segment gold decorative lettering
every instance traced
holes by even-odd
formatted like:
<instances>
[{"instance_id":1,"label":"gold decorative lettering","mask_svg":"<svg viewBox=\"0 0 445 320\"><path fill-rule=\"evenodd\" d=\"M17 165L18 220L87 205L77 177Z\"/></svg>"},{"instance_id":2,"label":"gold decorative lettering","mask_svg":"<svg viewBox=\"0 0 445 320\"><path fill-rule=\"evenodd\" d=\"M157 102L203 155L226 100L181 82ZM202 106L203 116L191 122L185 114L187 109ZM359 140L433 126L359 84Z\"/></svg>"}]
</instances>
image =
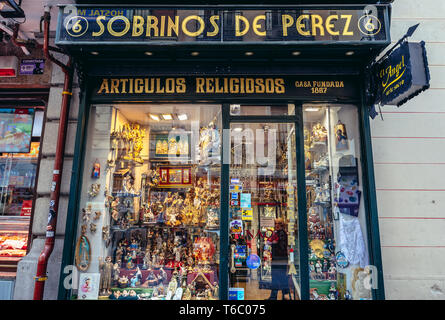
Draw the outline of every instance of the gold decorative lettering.
<instances>
[{"instance_id":1,"label":"gold decorative lettering","mask_svg":"<svg viewBox=\"0 0 445 320\"><path fill-rule=\"evenodd\" d=\"M235 35L238 36L242 36L246 34L249 30L250 27L248 19L243 16L239 15L236 15L235 18ZM242 31L240 31L240 22L241 20L244 24L244 30Z\"/></svg>"},{"instance_id":2,"label":"gold decorative lettering","mask_svg":"<svg viewBox=\"0 0 445 320\"><path fill-rule=\"evenodd\" d=\"M294 20L292 16L290 15L284 14L286 15L282 15L283 34L283 36L288 36L288 32L287 30L294 22Z\"/></svg>"},{"instance_id":3,"label":"gold decorative lettering","mask_svg":"<svg viewBox=\"0 0 445 320\"><path fill-rule=\"evenodd\" d=\"M320 36L324 36L325 34L323 24L323 20L321 16L319 15L314 14L311 16L312 28L312 34L313 36L317 36L317 29L320 30Z\"/></svg>"},{"instance_id":4,"label":"gold decorative lettering","mask_svg":"<svg viewBox=\"0 0 445 320\"><path fill-rule=\"evenodd\" d=\"M127 93L126 89L126 85L128 81L128 79L120 79L121 85L122 83L122 88L121 93Z\"/></svg>"},{"instance_id":5,"label":"gold decorative lettering","mask_svg":"<svg viewBox=\"0 0 445 320\"><path fill-rule=\"evenodd\" d=\"M177 78L176 81L176 89L177 93L185 93L186 91L186 79L184 78Z\"/></svg>"},{"instance_id":6,"label":"gold decorative lettering","mask_svg":"<svg viewBox=\"0 0 445 320\"><path fill-rule=\"evenodd\" d=\"M175 33L177 37L179 34L179 17L177 16L175 16L175 21L172 20L171 17L168 17L167 30L167 36L170 37L172 36L172 29Z\"/></svg>"},{"instance_id":7,"label":"gold decorative lettering","mask_svg":"<svg viewBox=\"0 0 445 320\"><path fill-rule=\"evenodd\" d=\"M210 37L212 37L218 35L219 31L219 27L217 23L216 24L216 20L219 20L219 16L217 15L215 15L210 17L210 20L209 20L214 29L212 32L207 32L207 36Z\"/></svg>"},{"instance_id":8,"label":"gold decorative lettering","mask_svg":"<svg viewBox=\"0 0 445 320\"><path fill-rule=\"evenodd\" d=\"M158 37L159 33L158 24L158 20L156 16L147 16L147 25L146 36L151 37L151 30L154 30L154 35L152 36Z\"/></svg>"},{"instance_id":9,"label":"gold decorative lettering","mask_svg":"<svg viewBox=\"0 0 445 320\"><path fill-rule=\"evenodd\" d=\"M98 91L97 90L97 94L101 94L103 90L104 91L105 89L105 94L109 94L109 88L108 79L103 79L102 83Z\"/></svg>"},{"instance_id":10,"label":"gold decorative lettering","mask_svg":"<svg viewBox=\"0 0 445 320\"><path fill-rule=\"evenodd\" d=\"M134 16L133 19L133 24L132 35L133 37L140 36L144 33L143 32L144 18L141 16Z\"/></svg>"},{"instance_id":11,"label":"gold decorative lettering","mask_svg":"<svg viewBox=\"0 0 445 320\"><path fill-rule=\"evenodd\" d=\"M340 32L338 31L333 31L333 30L335 27L331 21L334 20L332 19L338 20L338 15L330 15L326 20L326 28L327 32L331 35L336 36L340 35Z\"/></svg>"},{"instance_id":12,"label":"gold decorative lettering","mask_svg":"<svg viewBox=\"0 0 445 320\"><path fill-rule=\"evenodd\" d=\"M119 79L111 79L111 84L110 93L112 94L114 93L119 94Z\"/></svg>"},{"instance_id":13,"label":"gold decorative lettering","mask_svg":"<svg viewBox=\"0 0 445 320\"><path fill-rule=\"evenodd\" d=\"M113 17L109 20L107 25L107 29L111 36L120 37L126 34L129 30L131 25L129 20L124 16L117 16ZM117 32L112 29L112 25L114 21L119 20L120 20L124 21L125 25L125 27L122 31L118 32Z\"/></svg>"},{"instance_id":14,"label":"gold decorative lettering","mask_svg":"<svg viewBox=\"0 0 445 320\"><path fill-rule=\"evenodd\" d=\"M280 78L276 78L278 79L275 79L275 93L282 94L286 93L285 92L285 85L284 79Z\"/></svg>"},{"instance_id":15,"label":"gold decorative lettering","mask_svg":"<svg viewBox=\"0 0 445 320\"><path fill-rule=\"evenodd\" d=\"M196 77L196 93L205 93L204 85L205 83L205 79L203 78L198 77L197 79Z\"/></svg>"},{"instance_id":16,"label":"gold decorative lettering","mask_svg":"<svg viewBox=\"0 0 445 320\"><path fill-rule=\"evenodd\" d=\"M258 30L263 26L258 23L259 20L265 20L266 18L266 16L264 15L259 15L254 18L252 26L254 33L260 36L266 36L266 31L262 31Z\"/></svg>"},{"instance_id":17,"label":"gold decorative lettering","mask_svg":"<svg viewBox=\"0 0 445 320\"><path fill-rule=\"evenodd\" d=\"M94 37L101 36L104 32L105 28L102 22L101 21L107 18L104 16L98 16L96 19L96 23L99 25L100 29L98 32L92 32L92 36Z\"/></svg>"},{"instance_id":18,"label":"gold decorative lettering","mask_svg":"<svg viewBox=\"0 0 445 320\"><path fill-rule=\"evenodd\" d=\"M311 17L308 15L300 15L297 20L296 23L296 27L299 34L305 36L311 36L310 31L304 31L305 25L302 21L304 19L308 19Z\"/></svg>"},{"instance_id":19,"label":"gold decorative lettering","mask_svg":"<svg viewBox=\"0 0 445 320\"><path fill-rule=\"evenodd\" d=\"M349 31L350 23L351 25L352 15L341 15L341 19L346 19L345 24L342 35L351 36L352 36L355 34L351 31Z\"/></svg>"},{"instance_id":20,"label":"gold decorative lettering","mask_svg":"<svg viewBox=\"0 0 445 320\"><path fill-rule=\"evenodd\" d=\"M143 86L144 80L140 78L136 78L134 81L135 91L136 94L140 94L144 92L144 90Z\"/></svg>"},{"instance_id":21,"label":"gold decorative lettering","mask_svg":"<svg viewBox=\"0 0 445 320\"><path fill-rule=\"evenodd\" d=\"M182 29L185 34L190 37L196 37L200 35L204 31L205 25L205 24L202 18L196 15L192 15L185 18L182 23ZM200 26L198 30L194 32L189 31L187 28L187 23L191 20L196 20L199 22Z\"/></svg>"}]
</instances>

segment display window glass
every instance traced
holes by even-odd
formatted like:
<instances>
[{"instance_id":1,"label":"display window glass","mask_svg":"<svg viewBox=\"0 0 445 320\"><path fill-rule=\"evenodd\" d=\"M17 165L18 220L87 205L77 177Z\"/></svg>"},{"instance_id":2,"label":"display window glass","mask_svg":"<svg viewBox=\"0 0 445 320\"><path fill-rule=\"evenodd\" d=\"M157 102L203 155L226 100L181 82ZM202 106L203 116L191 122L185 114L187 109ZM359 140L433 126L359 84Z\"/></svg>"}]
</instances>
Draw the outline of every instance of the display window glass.
<instances>
[{"instance_id":1,"label":"display window glass","mask_svg":"<svg viewBox=\"0 0 445 320\"><path fill-rule=\"evenodd\" d=\"M35 201L35 184L39 160L40 142L44 112L33 108L15 108L13 109L0 109L0 265L0 271L15 272L17 262L27 253L30 222L33 205Z\"/></svg>"},{"instance_id":2,"label":"display window glass","mask_svg":"<svg viewBox=\"0 0 445 320\"><path fill-rule=\"evenodd\" d=\"M305 296L300 289L308 283L310 300L372 299L369 278L374 270L369 264L366 216L363 195L358 109L352 105L302 104L303 128L298 127L295 104L258 105L227 105L227 109L215 104L136 104L91 105L88 123L74 260L76 267L74 298L81 299L141 300L211 300L220 298L220 285L229 299L244 300L298 300ZM220 232L227 232L223 255L227 255L228 271L227 283L220 283L220 260ZM302 214L307 215L307 239L299 224ZM299 261L308 249L308 266L303 268ZM221 211L221 190L229 196ZM229 119L227 127L222 128L223 109ZM304 151L304 164L298 162L297 156L300 149ZM307 203L298 206L298 195L305 195ZM228 185L221 186L221 175L228 176ZM297 177L298 167L305 168L305 176ZM220 227L221 216L225 218L224 229Z\"/></svg>"},{"instance_id":3,"label":"display window glass","mask_svg":"<svg viewBox=\"0 0 445 320\"><path fill-rule=\"evenodd\" d=\"M373 270L369 265L366 218L363 196L363 183L361 166L360 139L358 121L358 110L355 106L345 105L309 105L303 105L304 131L304 143L306 178L307 210L309 256L310 298L314 300L365 300L372 299L370 280Z\"/></svg>"},{"instance_id":4,"label":"display window glass","mask_svg":"<svg viewBox=\"0 0 445 320\"><path fill-rule=\"evenodd\" d=\"M220 149L221 133L221 105L154 104L91 105L88 129L78 227L74 260L77 268L77 289L74 293L79 299L146 300L210 300L219 298L219 255L220 185L221 163Z\"/></svg>"},{"instance_id":5,"label":"display window glass","mask_svg":"<svg viewBox=\"0 0 445 320\"><path fill-rule=\"evenodd\" d=\"M229 299L240 295L246 300L299 300L301 296L300 287L299 241L298 226L297 193L298 188L296 164L296 123L269 123L267 121L262 123L231 123L230 202L229 212L230 224L230 280ZM294 110L294 105L277 106L278 112ZM275 105L268 109L275 113Z\"/></svg>"}]
</instances>

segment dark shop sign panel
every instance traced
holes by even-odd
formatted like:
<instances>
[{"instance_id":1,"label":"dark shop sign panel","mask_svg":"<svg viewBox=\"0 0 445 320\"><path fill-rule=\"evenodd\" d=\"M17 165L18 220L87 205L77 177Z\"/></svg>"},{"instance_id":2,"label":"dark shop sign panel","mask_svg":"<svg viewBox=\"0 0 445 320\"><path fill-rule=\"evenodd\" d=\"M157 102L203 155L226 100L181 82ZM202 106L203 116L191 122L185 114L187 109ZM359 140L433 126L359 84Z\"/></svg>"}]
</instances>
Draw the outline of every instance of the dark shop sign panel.
<instances>
[{"instance_id":1,"label":"dark shop sign panel","mask_svg":"<svg viewBox=\"0 0 445 320\"><path fill-rule=\"evenodd\" d=\"M383 105L395 105L400 106L412 98L430 87L430 78L426 51L424 42L414 43L404 42L386 58L376 66L375 71L377 75L377 94L376 103Z\"/></svg>"},{"instance_id":2,"label":"dark shop sign panel","mask_svg":"<svg viewBox=\"0 0 445 320\"><path fill-rule=\"evenodd\" d=\"M126 100L183 98L198 99L202 98L211 99L238 98L289 98L293 97L304 98L316 98L321 100L336 99L350 100L356 98L358 90L357 80L352 77L347 78L329 77L260 76L196 76L162 77L118 77L95 78L93 99L97 100L108 99L117 100L122 99Z\"/></svg>"},{"instance_id":3,"label":"dark shop sign panel","mask_svg":"<svg viewBox=\"0 0 445 320\"><path fill-rule=\"evenodd\" d=\"M61 45L76 44L116 44L120 43L139 44L143 43L158 44L174 43L183 44L194 44L251 43L282 42L334 43L345 42L372 43L389 41L387 22L388 20L387 6L381 5L338 7L332 6L313 9L307 7L246 9L240 8L198 8L194 9L164 8L137 8L65 6L60 7L59 22L55 43Z\"/></svg>"}]
</instances>

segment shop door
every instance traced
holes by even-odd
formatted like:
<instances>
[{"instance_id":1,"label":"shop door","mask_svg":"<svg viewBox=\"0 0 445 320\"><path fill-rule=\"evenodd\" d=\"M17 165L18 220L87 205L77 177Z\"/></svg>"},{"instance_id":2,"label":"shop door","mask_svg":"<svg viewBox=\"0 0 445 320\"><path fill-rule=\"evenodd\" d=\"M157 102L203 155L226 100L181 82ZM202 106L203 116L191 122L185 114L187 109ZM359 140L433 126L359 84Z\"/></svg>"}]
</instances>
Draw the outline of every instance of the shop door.
<instances>
[{"instance_id":1,"label":"shop door","mask_svg":"<svg viewBox=\"0 0 445 320\"><path fill-rule=\"evenodd\" d=\"M269 299L300 299L298 222L297 205L297 153L296 122L294 118L294 106L286 104L277 106L230 106L230 142L224 145L230 146L229 179L228 226L229 230L228 249L229 276L228 299L260 300Z\"/></svg>"}]
</instances>

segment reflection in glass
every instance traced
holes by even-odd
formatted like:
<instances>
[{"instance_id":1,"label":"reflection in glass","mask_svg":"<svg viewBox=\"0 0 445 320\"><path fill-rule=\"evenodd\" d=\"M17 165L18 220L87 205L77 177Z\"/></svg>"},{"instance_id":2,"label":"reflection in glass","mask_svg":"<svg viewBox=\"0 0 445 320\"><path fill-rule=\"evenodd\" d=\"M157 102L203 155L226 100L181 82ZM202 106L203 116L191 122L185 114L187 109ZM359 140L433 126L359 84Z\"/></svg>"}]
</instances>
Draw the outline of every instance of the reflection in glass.
<instances>
[{"instance_id":1,"label":"reflection in glass","mask_svg":"<svg viewBox=\"0 0 445 320\"><path fill-rule=\"evenodd\" d=\"M310 298L314 300L356 300L371 299L371 288L365 284L366 278L370 276L367 245L366 240L366 226L365 211L361 195L362 191L361 181L360 151L357 108L353 106L341 105L304 105L304 144L305 158L309 248Z\"/></svg>"},{"instance_id":2,"label":"reflection in glass","mask_svg":"<svg viewBox=\"0 0 445 320\"><path fill-rule=\"evenodd\" d=\"M299 270L296 192L297 188L295 149L295 124L277 123L236 123L231 125L230 197L229 215L230 229L230 283L229 296L241 292L245 300L279 299L299 299Z\"/></svg>"},{"instance_id":3,"label":"reflection in glass","mask_svg":"<svg viewBox=\"0 0 445 320\"><path fill-rule=\"evenodd\" d=\"M98 283L91 277L94 299L129 300L210 300L219 298L220 159L220 106L210 105L165 105L140 105L92 106L89 127L90 135L87 140L83 189L80 201L80 217L76 253L77 269L81 272L78 282L87 274L100 274ZM92 299L90 295L78 290L77 299ZM98 166L100 170L92 170L97 174L91 174L91 170Z\"/></svg>"}]
</instances>

